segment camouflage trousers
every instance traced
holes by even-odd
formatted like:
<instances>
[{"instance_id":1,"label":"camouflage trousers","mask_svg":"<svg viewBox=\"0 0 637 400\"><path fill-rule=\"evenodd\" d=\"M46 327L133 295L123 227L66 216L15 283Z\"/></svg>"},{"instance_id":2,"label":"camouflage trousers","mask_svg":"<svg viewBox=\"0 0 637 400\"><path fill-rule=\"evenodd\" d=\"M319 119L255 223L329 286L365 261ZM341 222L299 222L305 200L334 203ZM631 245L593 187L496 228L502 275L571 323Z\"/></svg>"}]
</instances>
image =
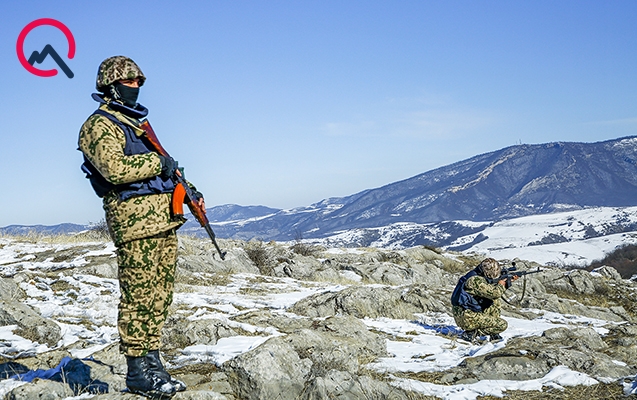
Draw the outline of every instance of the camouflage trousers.
<instances>
[{"instance_id":1,"label":"camouflage trousers","mask_svg":"<svg viewBox=\"0 0 637 400\"><path fill-rule=\"evenodd\" d=\"M466 310L460 307L454 306L452 311L454 319L457 325L464 330L467 331L477 330L482 335L498 334L506 330L508 326L508 322L500 317L501 311L501 307L498 300L496 300L493 305L482 312L475 312L470 310Z\"/></svg>"},{"instance_id":2,"label":"camouflage trousers","mask_svg":"<svg viewBox=\"0 0 637 400\"><path fill-rule=\"evenodd\" d=\"M166 320L169 307L173 299L174 277L176 265L178 243L175 229L150 237L126 242L117 247L117 255L119 271L119 282L121 295L118 310L118 320L117 324L120 337L120 351L126 355L135 357L144 356L150 351L159 349L161 344L161 331Z\"/></svg>"}]
</instances>

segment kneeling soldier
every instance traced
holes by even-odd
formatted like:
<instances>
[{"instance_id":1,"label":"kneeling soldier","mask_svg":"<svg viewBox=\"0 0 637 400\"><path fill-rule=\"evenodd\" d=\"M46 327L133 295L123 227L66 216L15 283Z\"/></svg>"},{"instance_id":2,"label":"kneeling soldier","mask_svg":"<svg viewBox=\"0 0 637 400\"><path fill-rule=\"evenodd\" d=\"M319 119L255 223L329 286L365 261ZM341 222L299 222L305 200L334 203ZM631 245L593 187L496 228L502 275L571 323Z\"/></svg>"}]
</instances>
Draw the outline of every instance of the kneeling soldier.
<instances>
[{"instance_id":1,"label":"kneeling soldier","mask_svg":"<svg viewBox=\"0 0 637 400\"><path fill-rule=\"evenodd\" d=\"M500 333L507 329L508 325L506 321L501 318L501 297L508 288L506 279L498 280L502 271L497 261L492 258L486 258L477 267L459 279L451 299L453 316L457 325L465 331L460 338L473 342L480 336L488 334L491 341L498 341L502 340ZM517 276L511 279L516 280Z\"/></svg>"}]
</instances>

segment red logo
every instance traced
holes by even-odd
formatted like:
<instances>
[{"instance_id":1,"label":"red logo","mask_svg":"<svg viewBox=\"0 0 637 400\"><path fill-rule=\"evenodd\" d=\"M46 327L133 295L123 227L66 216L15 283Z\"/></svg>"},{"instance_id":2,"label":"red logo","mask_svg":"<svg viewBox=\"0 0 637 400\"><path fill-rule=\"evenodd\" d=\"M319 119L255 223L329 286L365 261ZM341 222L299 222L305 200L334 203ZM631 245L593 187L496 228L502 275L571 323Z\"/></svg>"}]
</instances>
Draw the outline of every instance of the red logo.
<instances>
[{"instance_id":1,"label":"red logo","mask_svg":"<svg viewBox=\"0 0 637 400\"><path fill-rule=\"evenodd\" d=\"M16 48L18 58L22 66L28 71L36 76L45 77L51 77L57 75L57 69L43 70L34 67L33 64L37 62L38 64L42 63L49 54L68 77L73 78L74 74L51 45L47 44L41 52L33 51L28 60L25 56L23 47L26 36L35 28L44 25L49 25L54 27L63 32L69 45L68 54L68 59L73 59L75 54L76 47L74 38L70 30L62 23L54 19L47 18L43 18L32 21L23 28L18 37Z\"/></svg>"}]
</instances>

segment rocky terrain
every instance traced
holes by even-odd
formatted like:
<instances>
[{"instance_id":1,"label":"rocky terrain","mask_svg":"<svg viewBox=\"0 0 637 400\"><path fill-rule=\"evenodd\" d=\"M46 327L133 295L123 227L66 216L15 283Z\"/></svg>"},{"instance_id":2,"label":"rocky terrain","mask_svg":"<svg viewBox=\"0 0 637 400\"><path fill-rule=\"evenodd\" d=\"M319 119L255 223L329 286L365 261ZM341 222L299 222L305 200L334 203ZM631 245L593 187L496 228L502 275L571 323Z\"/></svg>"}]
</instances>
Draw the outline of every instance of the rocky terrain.
<instances>
[{"instance_id":1,"label":"rocky terrain","mask_svg":"<svg viewBox=\"0 0 637 400\"><path fill-rule=\"evenodd\" d=\"M479 257L421 247L392 251L369 248L347 249L327 248L299 242L291 244L221 240L221 244L229 253L225 261L221 261L208 240L181 236L175 298L164 332L164 358L170 373L188 384L188 390L176 395L174 399L471 399L507 396L513 398L619 398L637 392L634 378L637 373L637 284L621 278L614 269L605 266L591 273L543 266L544 271L519 280L507 293L504 315L509 324L503 342L472 344L460 340L450 312L449 296L458 278L479 261ZM0 375L0 397L7 399L135 399L134 395L124 393L125 363L117 348L116 318L118 297L117 272L113 246L107 240L87 234L74 236L0 236L0 363L31 370L55 368L66 356L89 367L92 383L107 383L108 393L90 393L95 387L42 378L26 383ZM520 269L537 268L537 264L517 259Z\"/></svg>"}]
</instances>

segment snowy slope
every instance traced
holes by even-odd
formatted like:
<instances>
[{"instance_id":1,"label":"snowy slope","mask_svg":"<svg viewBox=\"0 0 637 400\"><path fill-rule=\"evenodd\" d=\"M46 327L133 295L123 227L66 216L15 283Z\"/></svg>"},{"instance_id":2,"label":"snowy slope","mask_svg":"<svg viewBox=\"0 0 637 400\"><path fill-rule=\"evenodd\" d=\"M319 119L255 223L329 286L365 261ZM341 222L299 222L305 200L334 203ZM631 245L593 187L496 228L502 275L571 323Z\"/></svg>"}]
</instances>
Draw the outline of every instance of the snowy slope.
<instances>
[{"instance_id":1,"label":"snowy slope","mask_svg":"<svg viewBox=\"0 0 637 400\"><path fill-rule=\"evenodd\" d=\"M296 302L315 293L344 290L348 285L269 277L264 281L251 274L231 275L226 285L197 286L197 290L178 291L175 297L175 305L192 320L216 318L237 326L247 332L261 332L255 336L233 336L220 339L215 346L196 345L184 348L180 357L173 361L177 366L202 362L220 364L262 344L269 338L283 334L273 328L265 328L231 321L231 317L250 310L267 309L274 313L283 313ZM505 342L474 345L458 342L439 332L435 327L444 327L448 330L456 329L450 315L436 313L421 314L416 321L384 318L366 318L362 321L370 328L392 335L395 339L386 341L390 357L377 359L367 367L380 372L423 371L431 372L442 371L455 367L467 358L490 353L503 348L511 338L526 336L540 336L545 330L558 327L574 328L591 326L602 335L608 332L603 326L613 322L536 310L530 310L540 316L532 320L508 318L509 328L503 335ZM44 278L21 282L20 286L28 296L26 302L45 317L53 319L63 329L63 339L57 346L65 346L81 341L87 344L70 351L74 357L85 357L117 341L116 320L116 306L119 294L116 280L83 274L67 276L59 275L77 295L73 297L51 291L52 280ZM88 257L96 255L115 257L114 247L109 244L90 243L94 250L82 252L81 244L61 245L38 243L21 243L5 238L0 238L0 276L12 276L20 270L39 271L55 271L60 268L85 265ZM445 399L475 399L482 395L502 396L505 390L542 390L543 385L554 387L597 384L597 379L559 365L542 378L524 381L482 381L470 384L440 385L407 379L396 379L393 384ZM12 357L22 354L41 353L50 350L46 345L34 343L13 333L15 326L0 327L0 354ZM67 250L74 246L78 248L76 257L62 266L52 258L37 256L52 251ZM0 382L0 397L23 383L7 379ZM513 232L521 226L532 225L533 220L522 219L508 228L494 225L494 232L509 230ZM254 290L255 282L260 282L261 291ZM77 323L88 319L92 324ZM592 218L581 215L581 219Z\"/></svg>"},{"instance_id":2,"label":"snowy slope","mask_svg":"<svg viewBox=\"0 0 637 400\"><path fill-rule=\"evenodd\" d=\"M459 238L448 247L451 247L475 241L477 236L481 235L480 241L467 248L465 252L477 252L499 259L511 259L518 258L556 266L573 265L584 266L595 260L601 259L606 254L623 245L637 243L637 233L635 229L637 222L637 207L618 208L614 207L600 207L560 213L529 216L497 222L478 233Z\"/></svg>"}]
</instances>

